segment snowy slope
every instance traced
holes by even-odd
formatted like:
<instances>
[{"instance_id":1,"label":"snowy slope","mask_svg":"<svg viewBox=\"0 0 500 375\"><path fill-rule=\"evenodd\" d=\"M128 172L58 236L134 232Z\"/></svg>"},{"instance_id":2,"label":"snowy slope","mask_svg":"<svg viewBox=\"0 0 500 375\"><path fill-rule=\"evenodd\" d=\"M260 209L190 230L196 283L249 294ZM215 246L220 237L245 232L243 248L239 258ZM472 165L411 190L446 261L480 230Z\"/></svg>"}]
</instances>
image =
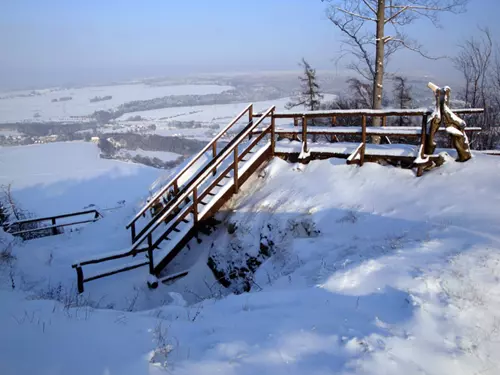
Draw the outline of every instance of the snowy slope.
<instances>
[{"instance_id":1,"label":"snowy slope","mask_svg":"<svg viewBox=\"0 0 500 375\"><path fill-rule=\"evenodd\" d=\"M22 207L38 216L44 216L81 210L86 206L92 204L105 208L115 207L118 201L135 202L148 193L149 186L163 171L137 164L99 158L100 153L96 144L83 142L59 142L54 143L9 147L0 147L0 185L12 184L12 190L16 199L20 201Z\"/></svg>"},{"instance_id":2,"label":"snowy slope","mask_svg":"<svg viewBox=\"0 0 500 375\"><path fill-rule=\"evenodd\" d=\"M146 269L88 283L90 292L77 301L66 292L72 287L71 272L66 265L75 257L126 244L126 238L119 230L135 210L129 206L76 233L13 245L13 254L18 258L2 266L0 330L8 340L0 340L0 374L163 374L155 349L166 348L166 371L175 374L477 374L499 374L500 270L500 193L498 186L500 158L478 154L471 161L461 164L449 159L443 166L416 179L412 171L369 163L362 167L345 165L343 160L314 161L307 165L291 165L277 158L247 182L239 194L222 209L219 229L189 252L200 256L190 274L176 283L150 291L143 287ZM240 291L235 283L228 289L218 287L206 264L208 257L216 258L220 269L226 270L256 254L264 241L272 251L251 279L251 293L228 295L231 290ZM12 279L17 289L10 290Z\"/></svg>"}]
</instances>

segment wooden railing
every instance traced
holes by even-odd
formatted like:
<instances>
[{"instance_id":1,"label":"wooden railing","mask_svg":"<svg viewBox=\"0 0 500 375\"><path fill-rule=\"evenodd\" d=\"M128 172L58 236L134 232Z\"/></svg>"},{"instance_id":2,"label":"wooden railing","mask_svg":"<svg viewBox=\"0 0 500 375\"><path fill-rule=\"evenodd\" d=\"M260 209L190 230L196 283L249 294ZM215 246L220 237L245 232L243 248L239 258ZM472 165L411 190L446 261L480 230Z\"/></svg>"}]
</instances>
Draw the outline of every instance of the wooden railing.
<instances>
[{"instance_id":1,"label":"wooden railing","mask_svg":"<svg viewBox=\"0 0 500 375\"><path fill-rule=\"evenodd\" d=\"M137 246L147 240L149 251L148 255L150 260L150 272L154 274L153 250L173 231L173 228L189 214L192 214L195 226L200 221L206 217L198 212L198 204L208 193L211 188L216 184L233 168L234 174L234 192L238 192L238 161L242 159L249 151L253 147L267 134L271 133L271 128L274 127L274 121L271 119L271 125L258 137L253 141L249 147L239 154L238 146L249 136L256 127L260 125L265 118L274 112L275 108L274 106L265 112L261 118L254 123L248 126L218 155L213 164L204 169L188 189L178 196L173 205L160 216L156 218L155 222L137 241ZM218 168L224 161L233 154L233 163L224 170L205 191L200 194L198 188L209 176L212 172L213 168ZM153 241L153 232L170 216L176 211L180 212L176 216L174 220L170 221L167 227L156 241ZM192 197L189 203L182 207L181 206Z\"/></svg>"},{"instance_id":2,"label":"wooden railing","mask_svg":"<svg viewBox=\"0 0 500 375\"><path fill-rule=\"evenodd\" d=\"M13 235L24 235L37 232L50 230L52 235L56 235L59 234L58 228L94 222L100 219L103 216L95 209L82 211L77 212L57 215L38 218L32 218L8 223L4 225L4 230ZM78 216L89 215L93 214L94 218L90 219L63 223L57 223L58 219L68 218ZM38 226L34 228L24 229L22 228L30 224L39 224L44 222L50 222L50 225L42 226Z\"/></svg>"},{"instance_id":3,"label":"wooden railing","mask_svg":"<svg viewBox=\"0 0 500 375\"><path fill-rule=\"evenodd\" d=\"M131 229L132 242L134 242L136 238L140 236L140 234L136 235L136 223L141 217L146 215L146 211L149 209L164 195L172 189L174 194L175 195L179 194L179 181L187 172L208 150L212 149L212 160L216 158L217 154L217 142L242 118L248 113L248 124L252 124L253 120L253 104L250 104L225 127L196 155L189 161L187 165L172 178L169 183L168 183L156 193L151 198L147 204L142 207L142 208L127 225L125 229ZM192 179L188 179L187 183Z\"/></svg>"},{"instance_id":4,"label":"wooden railing","mask_svg":"<svg viewBox=\"0 0 500 375\"><path fill-rule=\"evenodd\" d=\"M292 119L296 129L275 129L276 133L282 135L301 135L303 145L301 150L306 153L309 151L308 144L308 135L328 135L332 136L332 142L339 135L357 135L361 136L361 142L354 152L349 156L347 162L351 164L355 163L361 165L364 163L367 138L368 135L373 136L384 136L389 143L388 136L411 137L421 137L421 152L423 152L423 145L426 139L427 127L427 121L429 117L433 112L428 109L392 109L372 110L368 109L342 110L337 110L293 112L275 112L273 116L276 119ZM398 126L386 127L388 117L400 117L402 116L413 117L422 117L422 122L420 127L402 127ZM361 117L361 124L357 126L337 126L338 119L344 117ZM484 109L478 108L467 108L463 109L454 109L453 112L460 115L476 114L484 112ZM319 126L308 126L309 120L316 119L325 119L330 119L331 127ZM367 126L367 118L382 118L382 127ZM465 132L476 132L481 130L481 128L465 128ZM255 114L254 117L259 118L262 114ZM260 133L260 129L253 133ZM419 169L418 174L422 174Z\"/></svg>"},{"instance_id":5,"label":"wooden railing","mask_svg":"<svg viewBox=\"0 0 500 375\"><path fill-rule=\"evenodd\" d=\"M276 110L274 106L269 109L256 121L251 121L206 165L181 189L160 214L151 219L150 224L135 240L132 246L125 251L111 254L99 258L78 262L71 266L77 271L78 289L80 293L84 291L84 283L94 280L148 265L150 274L156 274L161 266L154 263L154 251L176 227L180 222L185 221L188 215L192 215L193 221L193 229L201 221L209 216L214 211L209 209L200 213L197 206L209 195L211 190L233 170L233 193L238 191L242 177L239 172L238 162L242 161L255 146L267 135L271 135L271 141L265 146L265 151L269 150L270 154L274 148L274 129L275 123L272 113ZM129 257L134 257L142 253L147 253L147 260L140 260L135 263L118 268L85 278L82 267ZM243 151L238 148L267 117L271 117L271 124L250 142ZM200 186L213 176L213 178L207 187L201 191ZM220 165L228 162L232 156L232 162L221 171ZM161 227L162 232L153 240L153 235ZM243 116L245 112L252 111L250 105L239 117ZM220 205L221 196L216 203ZM165 228L162 224L167 224ZM176 273L175 277L179 277Z\"/></svg>"}]
</instances>

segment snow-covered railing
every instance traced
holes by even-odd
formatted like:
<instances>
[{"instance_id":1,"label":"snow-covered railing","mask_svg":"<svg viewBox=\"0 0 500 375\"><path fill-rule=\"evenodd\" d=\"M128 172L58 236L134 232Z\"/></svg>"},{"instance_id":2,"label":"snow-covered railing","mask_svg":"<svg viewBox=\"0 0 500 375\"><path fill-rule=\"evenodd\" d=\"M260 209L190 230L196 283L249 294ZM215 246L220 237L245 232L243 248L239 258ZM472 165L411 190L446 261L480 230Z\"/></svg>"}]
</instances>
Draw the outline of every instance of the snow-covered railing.
<instances>
[{"instance_id":1,"label":"snow-covered railing","mask_svg":"<svg viewBox=\"0 0 500 375\"><path fill-rule=\"evenodd\" d=\"M381 109L377 110L369 109L344 109L328 110L308 111L290 112L292 111L281 112L277 112L273 115L277 119L290 119L306 117L310 119L341 117L353 117L357 116L378 117L402 117L400 116L418 117L432 114L433 110L426 108L422 108L418 109ZM484 108L462 108L460 109L453 109L453 112L460 115L484 113ZM260 113L252 115L257 118L263 115Z\"/></svg>"},{"instance_id":2,"label":"snow-covered railing","mask_svg":"<svg viewBox=\"0 0 500 375\"><path fill-rule=\"evenodd\" d=\"M217 154L217 141L221 138L242 118L248 113L248 124L252 124L253 120L253 104L250 104L225 127L196 155L184 166L184 168L175 175L168 184L167 184L155 194L151 198L147 204L142 207L142 208L127 225L125 229L131 229L132 242L142 235L143 232L148 229L151 224L151 221L145 226L139 234L136 234L136 222L142 217L146 217L146 211L158 203L160 199L171 191L174 196L179 194L182 190L182 184L180 181L188 171L198 161L199 161L204 154L211 149L212 151L212 160L216 158ZM193 180L188 177L184 183L185 187L190 184ZM168 206L168 200L164 201Z\"/></svg>"},{"instance_id":3,"label":"snow-covered railing","mask_svg":"<svg viewBox=\"0 0 500 375\"><path fill-rule=\"evenodd\" d=\"M63 227L89 223L94 222L102 218L102 214L95 209L76 212L37 218L32 218L11 222L4 224L4 230L14 236L22 236L38 232L51 230L51 235L60 234L58 229ZM57 220L79 216L83 216L85 215L93 215L93 218L84 220L57 223ZM45 222L50 222L50 225L42 225L38 226L39 224L43 224ZM25 226L35 226L27 229L23 229Z\"/></svg>"},{"instance_id":4,"label":"snow-covered railing","mask_svg":"<svg viewBox=\"0 0 500 375\"><path fill-rule=\"evenodd\" d=\"M149 273L156 276L183 245L184 240L189 240L192 233L198 228L198 224L212 215L227 199L228 194L236 193L240 185L263 161L268 159L275 147L274 138L275 119L271 116L276 107L271 106L260 119L251 122L246 126L207 164L202 167L199 173L195 175L158 215L151 219L150 225L137 236L130 248L103 255L99 258L80 261L71 266L77 271L78 291L83 293L84 283L101 278L149 265ZM142 257L134 262L97 273L99 274L84 278L83 267L129 257L134 257L142 253L147 253L147 257ZM256 137L251 138L252 133L266 118L270 118L270 123L263 132ZM230 178L231 184L226 184L217 193L215 188L220 186L221 180ZM261 141L267 135L271 136L270 142L261 147ZM176 242L168 237L173 232L177 237ZM168 278L181 277L185 272L169 276ZM160 254L156 256L158 260L154 260L154 252L162 250ZM202 200L211 197L208 204ZM176 227L181 224L185 225L180 230ZM253 152L256 146L260 147L259 151ZM239 166L239 162L244 162L244 166ZM252 153L248 160L243 159ZM169 242L164 246L163 241Z\"/></svg>"}]
</instances>

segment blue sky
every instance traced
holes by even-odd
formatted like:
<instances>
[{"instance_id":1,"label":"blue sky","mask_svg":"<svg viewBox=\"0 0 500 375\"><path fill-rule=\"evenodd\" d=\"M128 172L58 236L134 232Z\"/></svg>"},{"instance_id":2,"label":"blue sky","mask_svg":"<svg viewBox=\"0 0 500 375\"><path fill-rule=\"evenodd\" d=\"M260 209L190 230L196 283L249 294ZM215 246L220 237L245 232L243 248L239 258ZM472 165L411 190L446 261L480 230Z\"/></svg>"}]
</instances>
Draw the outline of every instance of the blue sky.
<instances>
[{"instance_id":1,"label":"blue sky","mask_svg":"<svg viewBox=\"0 0 500 375\"><path fill-rule=\"evenodd\" d=\"M4 0L0 6L0 72L0 86L32 83L36 84L71 81L96 81L184 73L296 69L297 63L303 56L319 69L335 69L334 59L338 56L340 35L325 17L326 4L318 0L148 0L144 1L119 0ZM418 22L407 29L410 35L419 38L430 53L453 55L459 42L476 32L478 25L489 26L500 42L500 27L497 18L500 13L500 0L470 0L467 14L442 16L443 29L437 30L427 22ZM404 52L392 62L392 69L404 73L421 72L433 74L450 74L449 61L430 62Z\"/></svg>"}]
</instances>

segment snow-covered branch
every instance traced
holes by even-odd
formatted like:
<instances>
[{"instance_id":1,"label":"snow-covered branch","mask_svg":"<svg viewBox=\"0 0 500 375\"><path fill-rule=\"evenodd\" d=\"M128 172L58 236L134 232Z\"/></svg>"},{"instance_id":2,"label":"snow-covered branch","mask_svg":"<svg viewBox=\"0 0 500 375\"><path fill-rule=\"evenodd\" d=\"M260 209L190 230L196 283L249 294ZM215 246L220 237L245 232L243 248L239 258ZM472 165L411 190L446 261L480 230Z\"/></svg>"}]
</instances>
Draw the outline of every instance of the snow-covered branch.
<instances>
[{"instance_id":1,"label":"snow-covered branch","mask_svg":"<svg viewBox=\"0 0 500 375\"><path fill-rule=\"evenodd\" d=\"M376 19L352 12L342 8L339 7L335 8L339 11L351 16L362 19L367 21L371 21L376 22Z\"/></svg>"}]
</instances>

